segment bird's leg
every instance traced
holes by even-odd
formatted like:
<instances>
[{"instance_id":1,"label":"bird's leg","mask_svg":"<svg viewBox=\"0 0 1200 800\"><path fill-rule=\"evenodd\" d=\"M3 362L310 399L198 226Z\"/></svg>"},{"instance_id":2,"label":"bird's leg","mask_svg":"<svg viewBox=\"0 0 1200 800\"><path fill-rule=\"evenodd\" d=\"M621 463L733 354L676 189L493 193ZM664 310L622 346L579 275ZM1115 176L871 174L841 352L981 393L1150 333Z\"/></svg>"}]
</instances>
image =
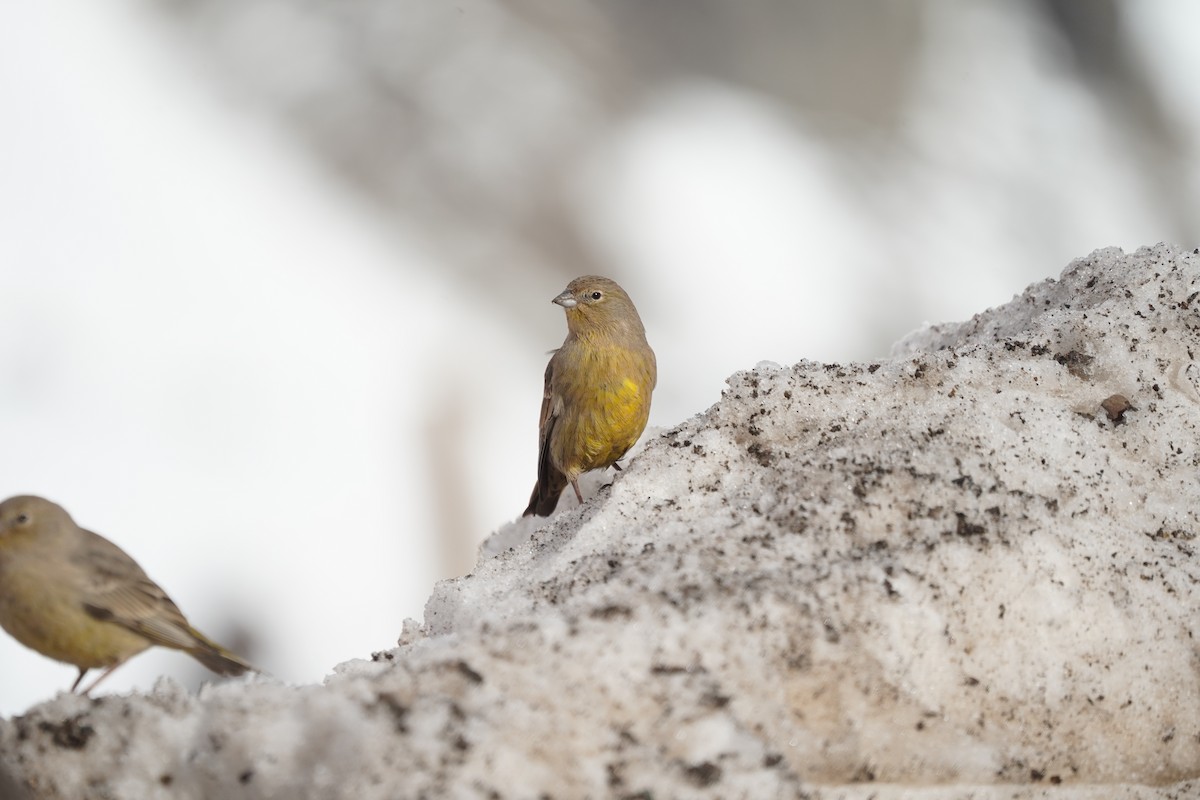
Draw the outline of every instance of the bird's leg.
<instances>
[{"instance_id":1,"label":"bird's leg","mask_svg":"<svg viewBox=\"0 0 1200 800\"><path fill-rule=\"evenodd\" d=\"M71 693L75 693L83 679L85 675L89 670L86 668L79 668L79 674L70 689Z\"/></svg>"},{"instance_id":2,"label":"bird's leg","mask_svg":"<svg viewBox=\"0 0 1200 800\"><path fill-rule=\"evenodd\" d=\"M116 669L124 663L124 661L119 661L116 663L106 668L87 688L80 693L81 695L86 696L103 680L107 677ZM80 680L83 678L81 673Z\"/></svg>"},{"instance_id":3,"label":"bird's leg","mask_svg":"<svg viewBox=\"0 0 1200 800\"><path fill-rule=\"evenodd\" d=\"M583 499L581 491L577 479L571 479L571 485L573 488L578 501L581 506L583 503Z\"/></svg>"},{"instance_id":4,"label":"bird's leg","mask_svg":"<svg viewBox=\"0 0 1200 800\"><path fill-rule=\"evenodd\" d=\"M619 463L615 461L610 465L618 472L622 472L623 470ZM600 487L602 489L609 488L613 485L613 481L608 483L604 484Z\"/></svg>"}]
</instances>

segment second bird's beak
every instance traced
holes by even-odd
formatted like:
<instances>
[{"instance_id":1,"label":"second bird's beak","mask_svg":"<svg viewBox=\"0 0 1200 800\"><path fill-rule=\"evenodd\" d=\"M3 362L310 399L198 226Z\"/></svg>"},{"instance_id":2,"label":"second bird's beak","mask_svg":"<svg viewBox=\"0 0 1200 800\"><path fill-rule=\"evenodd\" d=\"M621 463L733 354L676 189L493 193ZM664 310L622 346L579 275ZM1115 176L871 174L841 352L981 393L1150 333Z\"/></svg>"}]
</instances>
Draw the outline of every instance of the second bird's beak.
<instances>
[{"instance_id":1,"label":"second bird's beak","mask_svg":"<svg viewBox=\"0 0 1200 800\"><path fill-rule=\"evenodd\" d=\"M575 307L578 302L572 294L568 291L565 291L553 299L552 302L561 306L565 309L569 309Z\"/></svg>"}]
</instances>

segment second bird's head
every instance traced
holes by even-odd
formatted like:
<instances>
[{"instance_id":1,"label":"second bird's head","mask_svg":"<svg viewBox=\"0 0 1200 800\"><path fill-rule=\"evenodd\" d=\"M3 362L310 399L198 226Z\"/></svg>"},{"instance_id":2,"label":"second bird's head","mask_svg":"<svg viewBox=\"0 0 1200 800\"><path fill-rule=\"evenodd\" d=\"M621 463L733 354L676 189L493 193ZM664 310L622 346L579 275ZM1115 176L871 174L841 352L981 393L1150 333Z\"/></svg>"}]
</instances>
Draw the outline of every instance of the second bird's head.
<instances>
[{"instance_id":1,"label":"second bird's head","mask_svg":"<svg viewBox=\"0 0 1200 800\"><path fill-rule=\"evenodd\" d=\"M0 503L0 546L17 541L32 539L49 530L56 529L64 520L69 521L70 517L62 507L41 497L24 495L12 497Z\"/></svg>"},{"instance_id":2,"label":"second bird's head","mask_svg":"<svg viewBox=\"0 0 1200 800\"><path fill-rule=\"evenodd\" d=\"M632 333L644 336L644 329L635 307L626 292L615 282L605 277L588 275L576 278L552 302L562 306L566 312L569 330L576 334L625 329Z\"/></svg>"}]
</instances>

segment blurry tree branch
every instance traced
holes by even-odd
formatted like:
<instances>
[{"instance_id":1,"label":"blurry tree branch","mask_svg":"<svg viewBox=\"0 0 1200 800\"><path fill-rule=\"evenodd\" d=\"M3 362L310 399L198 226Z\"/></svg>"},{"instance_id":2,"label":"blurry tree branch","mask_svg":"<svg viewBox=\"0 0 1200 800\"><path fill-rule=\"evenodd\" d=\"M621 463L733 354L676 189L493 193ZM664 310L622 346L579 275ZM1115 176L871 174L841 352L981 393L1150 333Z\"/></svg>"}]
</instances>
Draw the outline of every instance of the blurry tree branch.
<instances>
[{"instance_id":1,"label":"blurry tree branch","mask_svg":"<svg viewBox=\"0 0 1200 800\"><path fill-rule=\"evenodd\" d=\"M904 88L919 46L922 3L906 0L883 6L863 0L833 4L668 0L455 2L305 2L301 0L173 0L168 15L240 103L275 117L292 130L323 164L415 232L467 280L487 281L497 267L559 272L553 283L584 272L612 272L590 247L573 214L570 196L574 168L632 112L667 85L699 78L747 87L812 116L814 129L835 140L893 125L903 109Z\"/></svg>"},{"instance_id":2,"label":"blurry tree branch","mask_svg":"<svg viewBox=\"0 0 1200 800\"><path fill-rule=\"evenodd\" d=\"M905 116L909 85L922 54L924 18L938 7L920 0L815 2L692 0L460 0L456 2L382 2L378 0L175 0L161 7L239 101L281 121L303 141L318 160L416 234L467 281L485 282L497 293L517 290L489 280L497 267L558 273L551 285L586 271L612 272L577 221L571 194L577 166L654 95L677 83L706 79L752 90L803 117L807 130L843 150L893 133ZM1180 237L1196 235L1190 204L1172 178L1179 140L1152 86L1131 55L1117 4L1035 0L1068 44L1085 79L1107 92L1110 110L1144 146L1136 149L1161 197L1171 197Z\"/></svg>"}]
</instances>

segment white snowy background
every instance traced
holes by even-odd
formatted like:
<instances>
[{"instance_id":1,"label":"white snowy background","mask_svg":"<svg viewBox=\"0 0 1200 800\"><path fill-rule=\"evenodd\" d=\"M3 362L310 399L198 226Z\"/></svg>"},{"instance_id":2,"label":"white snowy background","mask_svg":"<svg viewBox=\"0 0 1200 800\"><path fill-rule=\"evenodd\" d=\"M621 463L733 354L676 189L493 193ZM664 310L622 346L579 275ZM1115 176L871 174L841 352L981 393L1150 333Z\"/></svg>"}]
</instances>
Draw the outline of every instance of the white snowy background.
<instances>
[{"instance_id":1,"label":"white snowy background","mask_svg":"<svg viewBox=\"0 0 1200 800\"><path fill-rule=\"evenodd\" d=\"M421 224L384 214L315 160L280 121L230 99L174 28L145 3L45 0L0 5L0 495L37 492L64 504L80 523L117 541L162 584L200 628L289 682L318 682L337 662L393 646L405 617L419 618L434 581L467 569L473 544L520 512L533 482L535 423L546 353L565 333L560 311L548 303L573 271L539 272L505 250L486 273L452 270L421 234ZM847 157L811 133L806 119L763 94L687 73L648 98L570 168L568 205L608 273L626 285L642 312L661 370L650 425L668 428L713 403L727 375L765 359L841 361L883 356L891 343L926 320L965 319L1100 246L1134 247L1184 237L1165 205L1184 218L1200 196L1200 56L1191 40L1200 7L1168 0L1118 4L1129 39L1180 136L1169 182L1179 196L1164 199L1132 156L1140 144L1113 126L1104 95L1085 84L1050 30L1023 3L928 3L919 63L896 135ZM74 673L0 637L0 714L11 715L69 685ZM196 680L207 674L178 653L143 654L105 683L109 692L148 687L161 673ZM296 64L316 58L299 38ZM484 14L485 4L461 3L461 14Z\"/></svg>"}]
</instances>

